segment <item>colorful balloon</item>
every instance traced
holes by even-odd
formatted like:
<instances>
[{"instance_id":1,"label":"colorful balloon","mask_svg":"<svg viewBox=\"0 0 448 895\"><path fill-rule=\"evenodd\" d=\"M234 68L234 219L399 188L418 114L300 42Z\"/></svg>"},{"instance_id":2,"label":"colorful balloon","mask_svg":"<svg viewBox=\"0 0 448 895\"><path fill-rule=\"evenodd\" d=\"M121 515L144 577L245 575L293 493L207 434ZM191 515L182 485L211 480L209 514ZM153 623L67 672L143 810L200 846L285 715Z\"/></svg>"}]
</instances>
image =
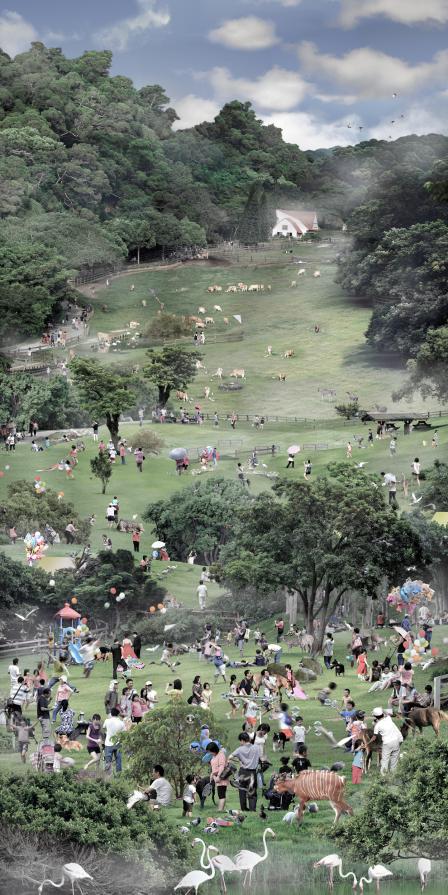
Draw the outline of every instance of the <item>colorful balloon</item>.
<instances>
[{"instance_id":1,"label":"colorful balloon","mask_svg":"<svg viewBox=\"0 0 448 895\"><path fill-rule=\"evenodd\" d=\"M117 591L115 587L111 587L110 589L110 593L113 595L114 595L118 592Z\"/></svg>"},{"instance_id":2,"label":"colorful balloon","mask_svg":"<svg viewBox=\"0 0 448 895\"><path fill-rule=\"evenodd\" d=\"M76 597L72 597L71 602L74 606L75 605L78 603L78 599Z\"/></svg>"}]
</instances>

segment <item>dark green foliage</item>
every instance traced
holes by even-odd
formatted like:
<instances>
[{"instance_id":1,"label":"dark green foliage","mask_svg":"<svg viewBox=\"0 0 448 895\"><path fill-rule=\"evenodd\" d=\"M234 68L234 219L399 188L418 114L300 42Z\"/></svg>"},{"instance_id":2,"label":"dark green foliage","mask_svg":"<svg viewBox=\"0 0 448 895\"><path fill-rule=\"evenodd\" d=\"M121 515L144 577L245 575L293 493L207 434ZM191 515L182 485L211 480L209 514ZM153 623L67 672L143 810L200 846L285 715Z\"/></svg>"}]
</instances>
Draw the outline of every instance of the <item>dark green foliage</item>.
<instances>
[{"instance_id":1,"label":"dark green foliage","mask_svg":"<svg viewBox=\"0 0 448 895\"><path fill-rule=\"evenodd\" d=\"M170 545L170 553L173 558L184 561L193 547L208 565L217 560L223 545L230 539L236 510L248 503L249 499L246 491L242 489L239 483L219 478L211 480L202 481L188 487L166 499L148 506L143 519L153 522L158 536Z\"/></svg>"},{"instance_id":2,"label":"dark green foliage","mask_svg":"<svg viewBox=\"0 0 448 895\"><path fill-rule=\"evenodd\" d=\"M135 378L125 372L117 372L101 365L96 361L81 357L77 357L70 362L70 366L81 405L86 411L99 420L104 418L112 440L116 443L118 438L120 414L134 404L134 394Z\"/></svg>"},{"instance_id":3,"label":"dark green foliage","mask_svg":"<svg viewBox=\"0 0 448 895\"><path fill-rule=\"evenodd\" d=\"M2 818L7 820L9 826L51 837L62 845L72 843L80 847L90 847L103 851L126 854L149 850L166 868L169 854L175 862L186 858L187 846L185 842L162 815L142 810L129 811L126 807L129 785L116 781L80 781L71 771L58 774L28 774L24 775L4 774L0 775L0 809Z\"/></svg>"},{"instance_id":4,"label":"dark green foliage","mask_svg":"<svg viewBox=\"0 0 448 895\"><path fill-rule=\"evenodd\" d=\"M86 423L86 417L77 400L77 396L65 377L61 376L53 376L49 379L38 379L30 374L24 373L11 373L0 371L0 416L3 422L14 421L19 430L27 431L31 420L37 420L41 430L56 429Z\"/></svg>"},{"instance_id":5,"label":"dark green foliage","mask_svg":"<svg viewBox=\"0 0 448 895\"><path fill-rule=\"evenodd\" d=\"M48 580L48 576L41 568L30 568L22 563L14 561L0 551L0 572L2 583L2 587L0 599L0 608L3 620L7 611L16 609L27 604L34 605L44 599Z\"/></svg>"},{"instance_id":6,"label":"dark green foliage","mask_svg":"<svg viewBox=\"0 0 448 895\"><path fill-rule=\"evenodd\" d=\"M261 182L257 182L251 187L247 201L237 228L237 235L240 242L247 245L254 244L265 241L270 237L272 226L270 219L266 190Z\"/></svg>"},{"instance_id":7,"label":"dark green foliage","mask_svg":"<svg viewBox=\"0 0 448 895\"><path fill-rule=\"evenodd\" d=\"M327 619L335 612L343 595L349 588L374 597L385 576L394 582L405 564L423 561L423 549L418 536L406 520L398 518L394 510L385 506L383 494L367 475L344 464L329 466L329 477L320 477L310 484L282 480L274 485L272 494L260 495L237 512L232 531L232 540L223 552L224 580L234 589L252 588L259 592L260 600L269 601L272 591L284 588L298 593L308 630L312 632L314 619L321 616L323 631Z\"/></svg>"},{"instance_id":8,"label":"dark green foliage","mask_svg":"<svg viewBox=\"0 0 448 895\"><path fill-rule=\"evenodd\" d=\"M134 726L133 730L123 736L123 742L130 750L130 772L138 784L148 786L154 764L162 761L166 777L175 788L177 797L182 794L186 774L200 769L202 756L190 751L190 743L199 739L201 725L205 723L209 726L211 739L215 738L224 744L224 730L218 725L210 711L206 711L197 706L187 704L184 699L179 698L164 706L147 713L143 723Z\"/></svg>"},{"instance_id":9,"label":"dark green foliage","mask_svg":"<svg viewBox=\"0 0 448 895\"><path fill-rule=\"evenodd\" d=\"M446 778L448 763L448 744L439 739L416 738L398 767L393 786L386 779L375 782L367 792L355 817L349 819L333 835L352 857L370 864L378 862L387 863L398 857L427 857L431 859L444 859L446 855L446 842L448 835L448 793L446 785Z\"/></svg>"},{"instance_id":10,"label":"dark green foliage","mask_svg":"<svg viewBox=\"0 0 448 895\"><path fill-rule=\"evenodd\" d=\"M72 521L78 530L74 539L79 543L86 542L89 531L89 524L79 517L71 503L62 498L60 499L57 492L49 488L43 493L37 493L33 484L23 480L18 480L11 483L8 487L8 496L0 506L0 520L7 530L14 525L19 535L23 536L29 531L44 530L46 524L52 527L62 536L67 524Z\"/></svg>"},{"instance_id":11,"label":"dark green foliage","mask_svg":"<svg viewBox=\"0 0 448 895\"><path fill-rule=\"evenodd\" d=\"M357 401L355 402L350 402L343 404L335 405L335 410L337 414L343 417L348 420L356 416L359 410L359 405Z\"/></svg>"},{"instance_id":12,"label":"dark green foliage","mask_svg":"<svg viewBox=\"0 0 448 895\"><path fill-rule=\"evenodd\" d=\"M102 493L105 495L107 484L112 475L112 465L108 455L105 451L101 451L94 458L90 460L90 465L93 475L101 481L102 485Z\"/></svg>"},{"instance_id":13,"label":"dark green foliage","mask_svg":"<svg viewBox=\"0 0 448 895\"><path fill-rule=\"evenodd\" d=\"M437 328L428 330L425 341L421 345L415 358L408 362L409 378L402 388L393 397L397 400L404 396L408 396L418 392L425 398L429 396L435 396L442 404L448 400L448 326L444 325Z\"/></svg>"},{"instance_id":14,"label":"dark green foliage","mask_svg":"<svg viewBox=\"0 0 448 895\"><path fill-rule=\"evenodd\" d=\"M167 346L160 350L151 350L147 352L150 361L143 371L145 377L157 386L160 406L165 406L172 391L176 389L185 390L196 375L196 360L201 356L199 352L187 350L177 346Z\"/></svg>"},{"instance_id":15,"label":"dark green foliage","mask_svg":"<svg viewBox=\"0 0 448 895\"><path fill-rule=\"evenodd\" d=\"M165 341L166 340L184 338L192 335L192 324L188 317L162 312L153 318L146 331L145 335L150 337L155 340Z\"/></svg>"},{"instance_id":16,"label":"dark green foliage","mask_svg":"<svg viewBox=\"0 0 448 895\"><path fill-rule=\"evenodd\" d=\"M448 466L446 463L436 460L434 464L431 468L425 470L424 497L424 504L433 503L438 511L444 511L448 510Z\"/></svg>"}]
</instances>

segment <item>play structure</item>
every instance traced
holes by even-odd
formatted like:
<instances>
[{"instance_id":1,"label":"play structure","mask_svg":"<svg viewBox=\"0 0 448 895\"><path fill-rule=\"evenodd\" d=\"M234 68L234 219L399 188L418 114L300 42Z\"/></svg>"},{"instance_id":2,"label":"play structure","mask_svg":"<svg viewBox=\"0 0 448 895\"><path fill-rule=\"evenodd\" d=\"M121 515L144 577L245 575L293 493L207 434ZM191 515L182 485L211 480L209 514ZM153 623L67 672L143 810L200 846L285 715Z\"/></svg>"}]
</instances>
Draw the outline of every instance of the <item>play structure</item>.
<instances>
[{"instance_id":1,"label":"play structure","mask_svg":"<svg viewBox=\"0 0 448 895\"><path fill-rule=\"evenodd\" d=\"M82 635L88 630L85 625L81 625L81 614L71 607L69 603L65 603L64 607L59 610L55 614L55 623L54 627L55 643L61 645L65 637L72 646L74 639L80 639Z\"/></svg>"}]
</instances>

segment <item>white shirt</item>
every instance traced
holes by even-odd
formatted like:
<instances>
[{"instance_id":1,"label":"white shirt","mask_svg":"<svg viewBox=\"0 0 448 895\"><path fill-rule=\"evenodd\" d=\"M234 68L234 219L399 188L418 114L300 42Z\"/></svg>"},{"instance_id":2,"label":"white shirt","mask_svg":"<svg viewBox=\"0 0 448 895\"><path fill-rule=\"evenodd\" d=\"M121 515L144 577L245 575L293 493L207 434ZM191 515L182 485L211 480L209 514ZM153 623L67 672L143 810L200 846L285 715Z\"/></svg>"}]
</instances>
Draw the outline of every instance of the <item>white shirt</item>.
<instances>
[{"instance_id":1,"label":"white shirt","mask_svg":"<svg viewBox=\"0 0 448 895\"><path fill-rule=\"evenodd\" d=\"M207 597L207 593L208 593L206 585L202 583L202 584L199 585L197 589L197 593L200 598L204 598Z\"/></svg>"},{"instance_id":2,"label":"white shirt","mask_svg":"<svg viewBox=\"0 0 448 895\"><path fill-rule=\"evenodd\" d=\"M103 724L103 729L106 731L105 746L109 746L116 745L113 739L116 735L126 730L125 724L119 717L113 716L113 717L106 719Z\"/></svg>"},{"instance_id":3,"label":"white shirt","mask_svg":"<svg viewBox=\"0 0 448 895\"><path fill-rule=\"evenodd\" d=\"M171 803L173 796L173 790L171 785L165 777L160 777L151 782L150 789L155 790L157 794L157 802L163 806L167 806Z\"/></svg>"},{"instance_id":4,"label":"white shirt","mask_svg":"<svg viewBox=\"0 0 448 895\"><path fill-rule=\"evenodd\" d=\"M403 740L403 736L398 728L395 724L390 716L385 716L375 723L374 728L374 735L381 734L383 745L392 745L398 747Z\"/></svg>"},{"instance_id":5,"label":"white shirt","mask_svg":"<svg viewBox=\"0 0 448 895\"><path fill-rule=\"evenodd\" d=\"M296 725L293 727L294 741L296 743L305 743L305 737L306 731L304 725Z\"/></svg>"},{"instance_id":6,"label":"white shirt","mask_svg":"<svg viewBox=\"0 0 448 895\"><path fill-rule=\"evenodd\" d=\"M17 679L20 673L18 665L11 664L8 668L8 673L10 677L11 685L12 685L17 682Z\"/></svg>"},{"instance_id":7,"label":"white shirt","mask_svg":"<svg viewBox=\"0 0 448 895\"><path fill-rule=\"evenodd\" d=\"M147 691L146 699L151 709L154 705L158 700L157 697L157 691L152 688L148 690Z\"/></svg>"}]
</instances>

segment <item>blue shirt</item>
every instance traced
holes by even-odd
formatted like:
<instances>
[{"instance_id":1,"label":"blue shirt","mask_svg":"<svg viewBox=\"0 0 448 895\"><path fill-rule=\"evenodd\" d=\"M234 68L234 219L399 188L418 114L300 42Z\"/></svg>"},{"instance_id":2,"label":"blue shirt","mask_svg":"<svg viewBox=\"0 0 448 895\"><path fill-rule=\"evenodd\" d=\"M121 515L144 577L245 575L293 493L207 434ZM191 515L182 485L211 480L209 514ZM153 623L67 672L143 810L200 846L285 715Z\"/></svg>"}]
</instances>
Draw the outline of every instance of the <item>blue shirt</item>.
<instances>
[{"instance_id":1,"label":"blue shirt","mask_svg":"<svg viewBox=\"0 0 448 895\"><path fill-rule=\"evenodd\" d=\"M363 769L363 750L361 749L357 749L354 753L353 759L352 766Z\"/></svg>"},{"instance_id":2,"label":"blue shirt","mask_svg":"<svg viewBox=\"0 0 448 895\"><path fill-rule=\"evenodd\" d=\"M340 712L340 715L346 722L353 719L357 712L356 708L355 708L351 710L346 709Z\"/></svg>"}]
</instances>

